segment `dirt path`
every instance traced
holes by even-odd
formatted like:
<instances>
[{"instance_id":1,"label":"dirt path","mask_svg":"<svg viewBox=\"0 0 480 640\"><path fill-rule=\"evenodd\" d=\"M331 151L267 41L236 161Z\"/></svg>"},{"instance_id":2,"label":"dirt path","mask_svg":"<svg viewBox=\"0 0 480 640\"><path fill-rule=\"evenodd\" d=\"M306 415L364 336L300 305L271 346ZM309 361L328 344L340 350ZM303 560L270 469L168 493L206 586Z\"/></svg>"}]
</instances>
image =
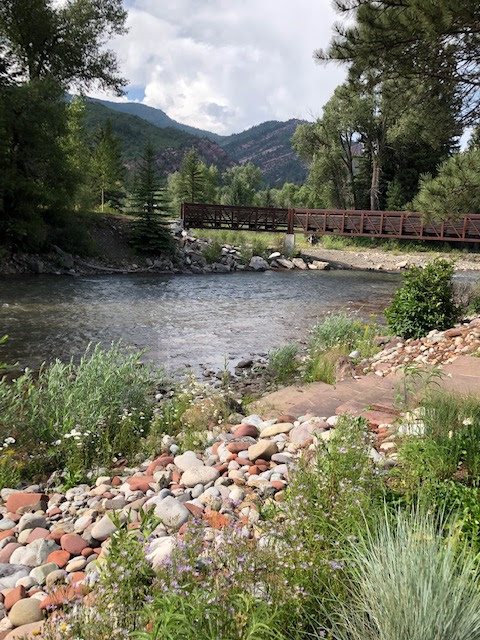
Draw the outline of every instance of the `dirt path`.
<instances>
[{"instance_id":1,"label":"dirt path","mask_svg":"<svg viewBox=\"0 0 480 640\"><path fill-rule=\"evenodd\" d=\"M455 260L456 271L480 271L480 253L451 254L439 252L409 252L395 253L381 250L377 248L356 248L341 250L312 247L307 249L302 249L302 254L310 256L315 259L330 262L335 268L361 269L393 271L397 271L405 268L409 265L423 266L437 257Z\"/></svg>"}]
</instances>

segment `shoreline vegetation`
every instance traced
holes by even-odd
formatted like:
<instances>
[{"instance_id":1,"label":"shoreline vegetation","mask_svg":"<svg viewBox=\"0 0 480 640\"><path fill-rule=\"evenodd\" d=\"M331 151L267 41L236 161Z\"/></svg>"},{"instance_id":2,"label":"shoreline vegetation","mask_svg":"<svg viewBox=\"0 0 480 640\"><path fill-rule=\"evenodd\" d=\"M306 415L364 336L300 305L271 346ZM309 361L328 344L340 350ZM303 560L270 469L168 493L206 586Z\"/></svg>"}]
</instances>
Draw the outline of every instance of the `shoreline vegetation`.
<instances>
[{"instance_id":1,"label":"shoreline vegetation","mask_svg":"<svg viewBox=\"0 0 480 640\"><path fill-rule=\"evenodd\" d=\"M259 372L248 359L238 367L236 380L225 370L216 387L189 377L177 382L140 359L142 354L113 344L110 349L90 348L78 364L58 362L0 384L0 587L5 599L0 608L0 632L6 640L17 638L104 640L216 639L245 640L328 638L332 640L396 637L425 639L432 630L443 640L477 627L479 553L480 395L458 393L445 372L459 358L467 358L480 380L480 324L478 291L460 299L452 287L453 265L439 258L425 269L412 269L387 310L387 328L360 321L356 315L332 314L311 329L305 351L292 344L273 351ZM361 379L379 389L381 379L397 391L392 395L379 390L380 402L362 404L360 397L332 410L291 414L270 399L299 388L308 395L311 382L352 384ZM251 396L241 384L259 375L276 394ZM421 619L410 616L403 598L420 594ZM361 613L367 610L376 616L374 625ZM438 312L437 317L421 302L426 299Z\"/></svg>"},{"instance_id":2,"label":"shoreline vegetation","mask_svg":"<svg viewBox=\"0 0 480 640\"><path fill-rule=\"evenodd\" d=\"M306 237L297 234L294 254L286 254L283 247L283 234L230 231L199 230L183 231L180 222L173 222L176 250L168 255L146 257L134 252L129 242L129 229L132 219L128 216L112 214L96 214L89 218L89 229L82 253L70 252L54 244L49 253L30 253L3 249L0 255L0 275L30 274L81 275L97 275L144 273L212 273L246 270L261 271L268 268L281 270L300 269L342 269L396 272L411 266L423 266L436 257L454 259L456 271L480 271L480 254L443 243L381 241L364 238L351 239L339 236L321 236L316 244L311 244ZM250 263L255 256L257 261Z\"/></svg>"}]
</instances>

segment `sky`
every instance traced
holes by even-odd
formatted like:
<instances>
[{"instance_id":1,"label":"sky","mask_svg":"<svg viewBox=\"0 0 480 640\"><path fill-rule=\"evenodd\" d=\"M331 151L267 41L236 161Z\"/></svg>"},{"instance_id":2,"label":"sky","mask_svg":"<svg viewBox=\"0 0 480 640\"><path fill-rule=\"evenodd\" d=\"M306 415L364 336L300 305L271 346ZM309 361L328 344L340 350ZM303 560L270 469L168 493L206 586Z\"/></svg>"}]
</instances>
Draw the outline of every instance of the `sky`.
<instances>
[{"instance_id":1,"label":"sky","mask_svg":"<svg viewBox=\"0 0 480 640\"><path fill-rule=\"evenodd\" d=\"M161 109L177 121L221 134L236 133L267 120L286 120L292 118L312 120L321 114L322 107L345 77L345 69L332 64L326 67L315 64L312 51L328 44L336 17L329 0L126 0L128 34L111 42L110 47L117 53L123 75L129 79L126 99ZM116 99L110 95L96 93L95 97Z\"/></svg>"}]
</instances>

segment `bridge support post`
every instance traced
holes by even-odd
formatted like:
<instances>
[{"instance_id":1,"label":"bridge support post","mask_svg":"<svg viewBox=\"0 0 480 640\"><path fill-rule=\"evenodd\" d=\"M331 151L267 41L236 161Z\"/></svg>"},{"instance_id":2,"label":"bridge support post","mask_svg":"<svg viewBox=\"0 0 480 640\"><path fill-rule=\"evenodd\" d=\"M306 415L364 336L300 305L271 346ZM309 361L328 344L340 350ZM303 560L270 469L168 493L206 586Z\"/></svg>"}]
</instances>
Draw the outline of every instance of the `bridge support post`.
<instances>
[{"instance_id":1,"label":"bridge support post","mask_svg":"<svg viewBox=\"0 0 480 640\"><path fill-rule=\"evenodd\" d=\"M288 256L293 254L295 250L295 234L293 233L289 233L285 235L283 245L285 254Z\"/></svg>"}]
</instances>

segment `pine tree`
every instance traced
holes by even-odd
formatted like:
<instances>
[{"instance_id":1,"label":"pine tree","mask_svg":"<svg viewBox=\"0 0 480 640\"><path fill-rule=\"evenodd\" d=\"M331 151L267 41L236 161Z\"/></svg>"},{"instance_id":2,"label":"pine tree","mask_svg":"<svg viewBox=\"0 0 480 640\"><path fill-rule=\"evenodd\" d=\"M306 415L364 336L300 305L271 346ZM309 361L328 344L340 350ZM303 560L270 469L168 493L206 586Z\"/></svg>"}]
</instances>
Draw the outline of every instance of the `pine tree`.
<instances>
[{"instance_id":1,"label":"pine tree","mask_svg":"<svg viewBox=\"0 0 480 640\"><path fill-rule=\"evenodd\" d=\"M143 157L135 177L135 183L131 201L131 213L138 217L133 225L131 241L136 250L146 253L172 255L174 248L174 241L169 227L168 214L168 205L166 201L166 190L161 184L158 174L153 146L149 142L145 149Z\"/></svg>"},{"instance_id":2,"label":"pine tree","mask_svg":"<svg viewBox=\"0 0 480 640\"><path fill-rule=\"evenodd\" d=\"M180 171L180 181L182 194L185 201L192 203L204 202L205 179L204 166L200 159L196 149L192 147L184 155Z\"/></svg>"}]
</instances>

